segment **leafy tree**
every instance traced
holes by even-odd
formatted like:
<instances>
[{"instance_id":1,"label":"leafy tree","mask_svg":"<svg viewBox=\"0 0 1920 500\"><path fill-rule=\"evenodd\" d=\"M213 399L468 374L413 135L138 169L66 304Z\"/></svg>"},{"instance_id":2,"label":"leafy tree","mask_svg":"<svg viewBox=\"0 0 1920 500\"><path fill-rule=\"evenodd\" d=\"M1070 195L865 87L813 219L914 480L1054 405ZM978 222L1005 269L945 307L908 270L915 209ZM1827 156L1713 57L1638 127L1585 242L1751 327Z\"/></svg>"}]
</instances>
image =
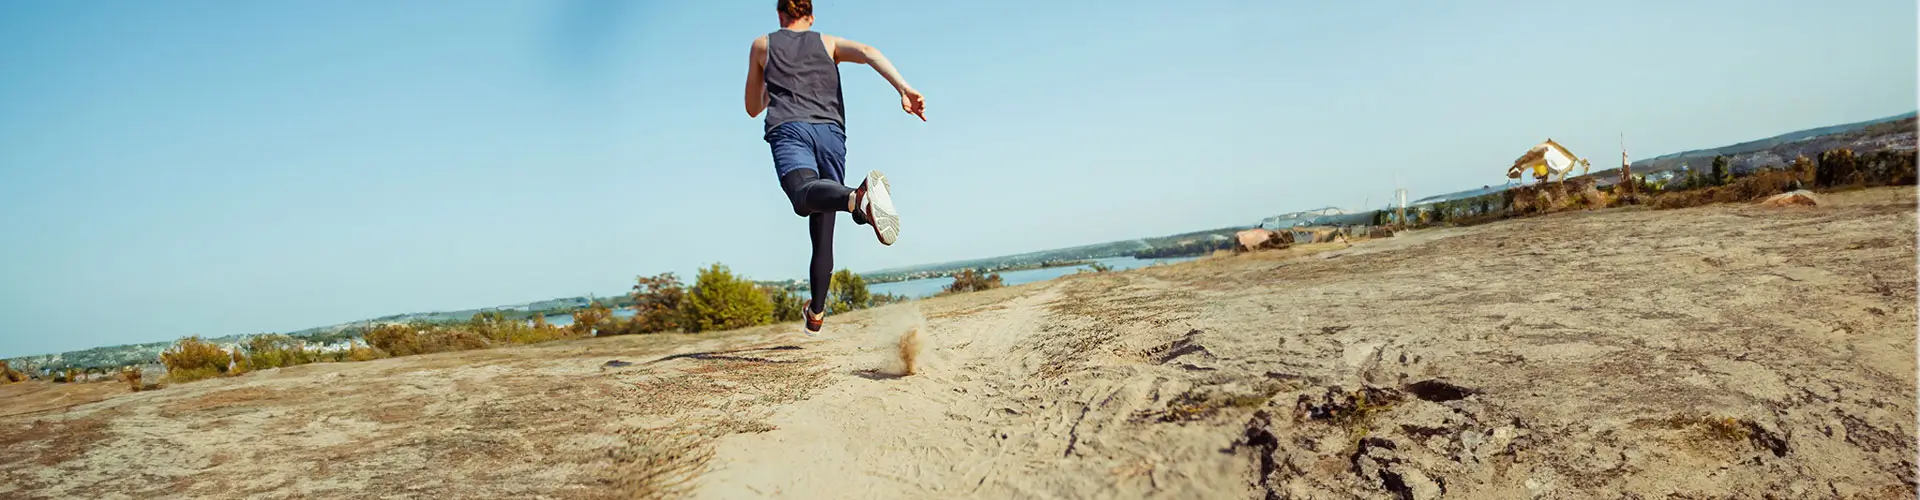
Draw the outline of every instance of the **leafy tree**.
<instances>
[{"instance_id":1,"label":"leafy tree","mask_svg":"<svg viewBox=\"0 0 1920 500\"><path fill-rule=\"evenodd\" d=\"M649 333L681 330L689 326L685 316L686 306L686 293L684 285L676 275L670 272L648 277L638 277L631 296L635 303L636 314L633 320L639 333Z\"/></svg>"},{"instance_id":2,"label":"leafy tree","mask_svg":"<svg viewBox=\"0 0 1920 500\"><path fill-rule=\"evenodd\" d=\"M830 284L830 297L828 303L828 311L837 314L870 307L871 303L871 295L864 278L852 272L848 269L843 269L832 274Z\"/></svg>"},{"instance_id":3,"label":"leafy tree","mask_svg":"<svg viewBox=\"0 0 1920 500\"><path fill-rule=\"evenodd\" d=\"M686 299L686 317L688 330L693 332L734 329L770 323L773 319L774 304L766 294L760 291L754 283L736 276L726 267L716 263L699 271L695 284Z\"/></svg>"}]
</instances>

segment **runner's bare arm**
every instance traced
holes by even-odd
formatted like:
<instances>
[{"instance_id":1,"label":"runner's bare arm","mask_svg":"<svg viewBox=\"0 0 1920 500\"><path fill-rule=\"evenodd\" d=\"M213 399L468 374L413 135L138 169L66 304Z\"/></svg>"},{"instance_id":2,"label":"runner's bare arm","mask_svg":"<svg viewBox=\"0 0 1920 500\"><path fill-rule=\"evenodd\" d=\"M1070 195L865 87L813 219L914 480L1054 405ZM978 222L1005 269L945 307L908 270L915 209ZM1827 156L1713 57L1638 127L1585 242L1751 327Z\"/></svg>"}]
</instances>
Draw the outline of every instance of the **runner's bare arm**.
<instances>
[{"instance_id":1,"label":"runner's bare arm","mask_svg":"<svg viewBox=\"0 0 1920 500\"><path fill-rule=\"evenodd\" d=\"M891 84L895 87L902 97L902 107L905 112L920 117L924 122L924 96L910 86L889 61L877 48L848 39L822 34L824 40L830 47L835 62L842 62L869 65Z\"/></svg>"},{"instance_id":2,"label":"runner's bare arm","mask_svg":"<svg viewBox=\"0 0 1920 500\"><path fill-rule=\"evenodd\" d=\"M756 117L767 108L767 101L764 74L764 67L768 54L768 38L763 36L755 39L750 50L750 61L745 90L745 111L751 117Z\"/></svg>"}]
</instances>

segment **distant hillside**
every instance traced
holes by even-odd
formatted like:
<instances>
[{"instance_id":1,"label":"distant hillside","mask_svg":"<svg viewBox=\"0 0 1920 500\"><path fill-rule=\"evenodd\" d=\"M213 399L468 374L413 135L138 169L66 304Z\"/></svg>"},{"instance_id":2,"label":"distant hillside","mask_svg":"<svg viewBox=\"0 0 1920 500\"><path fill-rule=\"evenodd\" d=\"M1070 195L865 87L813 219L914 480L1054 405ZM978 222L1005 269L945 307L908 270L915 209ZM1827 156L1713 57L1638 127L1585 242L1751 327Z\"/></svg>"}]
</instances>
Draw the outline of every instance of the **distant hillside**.
<instances>
[{"instance_id":1,"label":"distant hillside","mask_svg":"<svg viewBox=\"0 0 1920 500\"><path fill-rule=\"evenodd\" d=\"M1822 152L1838 148L1849 148L1858 153L1869 153L1884 150L1916 149L1916 111L1903 114L1867 121L1808 129L1726 146L1677 152L1631 162L1630 166L1637 175L1673 170L1685 165L1691 168L1708 168L1716 155L1727 155L1732 170L1743 173L1769 166L1786 166L1799 156L1816 157ZM1509 186L1494 185L1486 188L1473 189L1422 198L1418 203L1462 198L1504 190ZM1618 178L1618 167L1610 167L1592 171L1587 176L1608 183ZM1606 155L1590 156L1597 168L1605 161Z\"/></svg>"},{"instance_id":2,"label":"distant hillside","mask_svg":"<svg viewBox=\"0 0 1920 500\"><path fill-rule=\"evenodd\" d=\"M1900 115L1853 123L1814 128L1793 132L1772 137L1715 148L1678 152L1646 159L1632 165L1637 168L1643 163L1651 164L1657 162L1688 157L1703 157L1710 158L1716 155L1732 155L1759 151L1786 144L1824 136L1854 132L1874 126L1891 122L1906 122L1905 130L1911 132L1917 112L1909 112Z\"/></svg>"},{"instance_id":3,"label":"distant hillside","mask_svg":"<svg viewBox=\"0 0 1920 500\"><path fill-rule=\"evenodd\" d=\"M1716 155L1727 155L1731 168L1740 173L1772 165L1788 165L1798 156L1817 157L1820 152L1840 148L1852 148L1857 154L1890 149L1914 149L1915 143L1916 113L1910 112L1901 115L1862 122L1816 128L1715 148L1679 152L1633 162L1631 166L1636 173L1649 173L1675 169L1684 164L1693 167L1707 167ZM1617 168L1611 168L1593 175L1607 174L1617 175Z\"/></svg>"}]
</instances>

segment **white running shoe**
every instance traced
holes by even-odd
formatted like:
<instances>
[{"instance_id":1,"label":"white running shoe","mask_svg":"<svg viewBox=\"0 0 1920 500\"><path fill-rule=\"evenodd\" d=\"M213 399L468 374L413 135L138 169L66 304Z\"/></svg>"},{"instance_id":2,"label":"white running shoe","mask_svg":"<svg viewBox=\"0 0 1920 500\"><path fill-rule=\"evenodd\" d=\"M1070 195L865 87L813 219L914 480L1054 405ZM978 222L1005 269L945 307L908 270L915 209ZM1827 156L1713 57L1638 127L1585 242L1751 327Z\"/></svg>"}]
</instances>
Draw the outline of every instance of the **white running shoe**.
<instances>
[{"instance_id":1,"label":"white running shoe","mask_svg":"<svg viewBox=\"0 0 1920 500\"><path fill-rule=\"evenodd\" d=\"M861 212L862 216L874 230L880 242L884 245L891 245L897 240L899 231L899 218L891 198L890 187L884 174L878 171L871 171L856 192L856 206Z\"/></svg>"}]
</instances>

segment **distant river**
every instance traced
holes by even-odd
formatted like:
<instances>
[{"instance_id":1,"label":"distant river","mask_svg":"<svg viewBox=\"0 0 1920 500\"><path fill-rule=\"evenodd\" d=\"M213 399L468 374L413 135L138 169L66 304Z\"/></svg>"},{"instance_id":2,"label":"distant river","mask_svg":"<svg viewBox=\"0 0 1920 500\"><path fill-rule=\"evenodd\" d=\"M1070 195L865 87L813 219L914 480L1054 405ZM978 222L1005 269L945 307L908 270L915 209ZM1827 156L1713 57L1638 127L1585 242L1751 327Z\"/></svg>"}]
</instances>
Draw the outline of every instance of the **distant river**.
<instances>
[{"instance_id":1,"label":"distant river","mask_svg":"<svg viewBox=\"0 0 1920 500\"><path fill-rule=\"evenodd\" d=\"M953 282L953 278L943 277L874 284L869 285L869 290L874 294L890 293L918 299L936 295ZM1079 265L1003 272L999 273L1005 285L1010 286L1048 280L1076 273L1084 269L1089 269L1089 265ZM1131 269L1153 265L1189 261L1198 257L1183 257L1152 259L1140 259L1129 257L1117 257L1094 260L1118 270Z\"/></svg>"},{"instance_id":2,"label":"distant river","mask_svg":"<svg viewBox=\"0 0 1920 500\"><path fill-rule=\"evenodd\" d=\"M954 280L948 276L868 285L872 294L890 293L916 299L930 297L939 293ZM1090 269L1090 264L1003 272L999 273L1005 286L1011 286L1048 280L1076 273L1084 269ZM1194 260L1198 257L1182 257L1151 259L1140 259L1129 257L1114 257L1094 260L1117 270L1122 270ZM572 324L571 314L547 316L548 323L559 326ZM613 310L613 316L617 318L631 317L637 312L631 308L618 308Z\"/></svg>"}]
</instances>

